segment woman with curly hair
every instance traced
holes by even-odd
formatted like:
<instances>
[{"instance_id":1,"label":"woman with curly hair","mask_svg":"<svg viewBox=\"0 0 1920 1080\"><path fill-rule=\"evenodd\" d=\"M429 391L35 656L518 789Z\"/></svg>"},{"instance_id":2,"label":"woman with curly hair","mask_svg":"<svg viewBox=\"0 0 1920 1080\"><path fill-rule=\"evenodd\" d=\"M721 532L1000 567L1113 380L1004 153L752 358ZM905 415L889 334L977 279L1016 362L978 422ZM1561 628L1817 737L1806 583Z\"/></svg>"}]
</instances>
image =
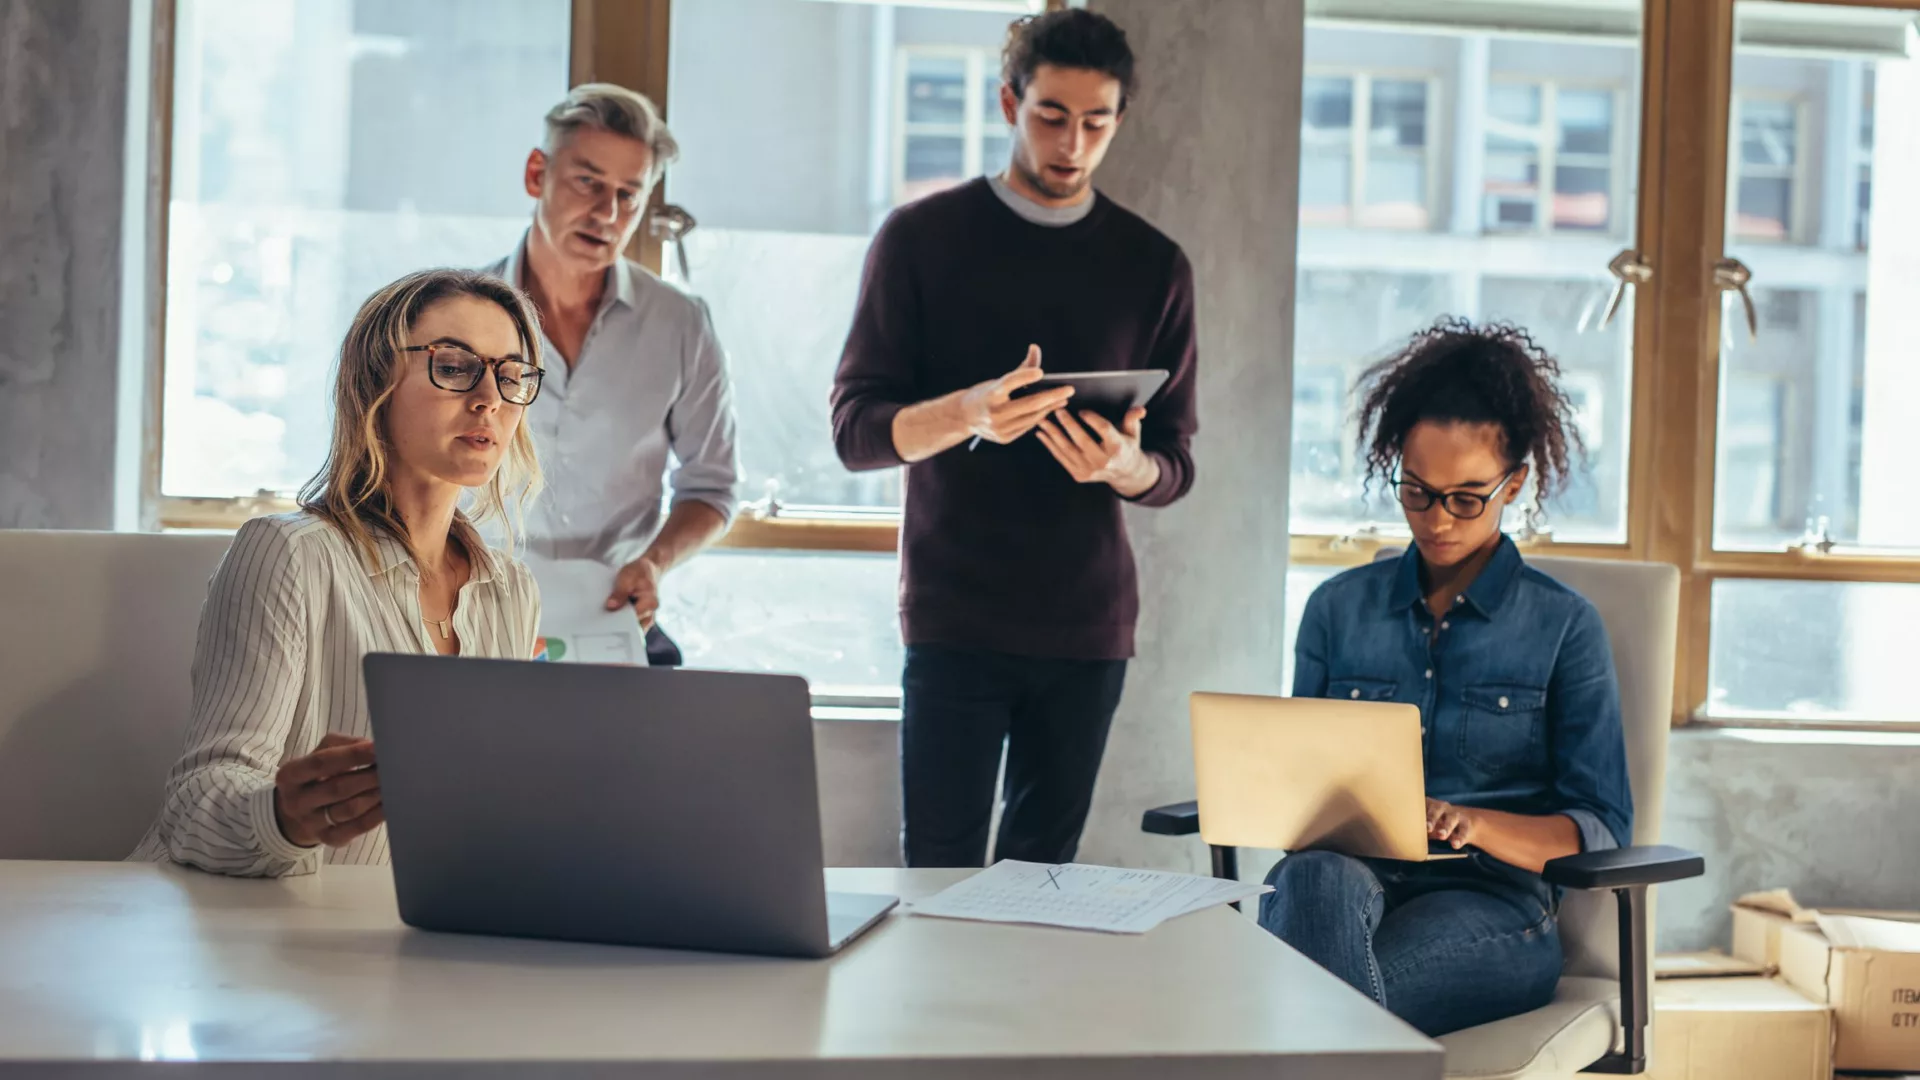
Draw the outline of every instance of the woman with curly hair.
<instances>
[{"instance_id":1,"label":"woman with curly hair","mask_svg":"<svg viewBox=\"0 0 1920 1080\"><path fill-rule=\"evenodd\" d=\"M1537 511L1568 482L1572 459L1584 454L1556 362L1520 328L1443 320L1361 376L1359 410L1368 479L1392 486L1414 539L1402 557L1354 569L1321 585L1307 603L1296 647L1295 696L1414 704L1422 713L1428 829L1433 842L1467 856L1420 863L1356 858L1322 850L1291 854L1273 867L1259 917L1262 926L1431 1036L1527 1012L1551 1001L1562 964L1556 893L1539 875L1550 859L1628 843L1632 814L1617 684L1604 627L1590 602L1526 564L1501 527L1504 513L1531 483Z\"/></svg>"}]
</instances>

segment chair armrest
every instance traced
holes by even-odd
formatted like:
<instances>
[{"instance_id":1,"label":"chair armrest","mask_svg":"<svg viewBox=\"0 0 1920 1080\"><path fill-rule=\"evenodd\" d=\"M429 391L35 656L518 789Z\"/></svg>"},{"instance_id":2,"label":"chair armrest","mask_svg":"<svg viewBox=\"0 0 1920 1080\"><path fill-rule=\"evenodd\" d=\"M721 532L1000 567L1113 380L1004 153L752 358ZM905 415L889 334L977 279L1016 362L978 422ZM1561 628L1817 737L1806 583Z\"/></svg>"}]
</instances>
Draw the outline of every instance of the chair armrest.
<instances>
[{"instance_id":1,"label":"chair armrest","mask_svg":"<svg viewBox=\"0 0 1920 1080\"><path fill-rule=\"evenodd\" d=\"M1194 835L1199 832L1199 813L1196 801L1189 801L1150 809L1143 816L1141 828L1146 833L1174 836Z\"/></svg>"},{"instance_id":2,"label":"chair armrest","mask_svg":"<svg viewBox=\"0 0 1920 1080\"><path fill-rule=\"evenodd\" d=\"M1541 873L1544 880L1553 885L1586 890L1611 889L1616 897L1619 930L1621 1013L1624 1047L1587 1067L1587 1074L1642 1075L1647 1069L1648 1032L1651 1025L1652 978L1648 963L1651 950L1648 910L1648 889L1654 885L1703 875L1705 862L1699 854L1668 846L1644 846L1583 853L1548 862Z\"/></svg>"},{"instance_id":3,"label":"chair armrest","mask_svg":"<svg viewBox=\"0 0 1920 1080\"><path fill-rule=\"evenodd\" d=\"M1587 852L1550 861L1543 867L1542 876L1548 884L1584 890L1611 889L1653 885L1702 876L1704 872L1704 860L1699 854L1670 846L1656 845Z\"/></svg>"}]
</instances>

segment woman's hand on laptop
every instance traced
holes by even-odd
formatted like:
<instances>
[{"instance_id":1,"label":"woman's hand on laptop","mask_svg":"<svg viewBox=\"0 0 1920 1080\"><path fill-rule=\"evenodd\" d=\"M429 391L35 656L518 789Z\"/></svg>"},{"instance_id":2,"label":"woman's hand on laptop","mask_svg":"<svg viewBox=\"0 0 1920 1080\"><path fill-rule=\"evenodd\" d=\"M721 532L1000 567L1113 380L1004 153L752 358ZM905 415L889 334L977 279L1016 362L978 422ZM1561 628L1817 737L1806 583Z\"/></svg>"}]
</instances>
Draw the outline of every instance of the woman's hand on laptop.
<instances>
[{"instance_id":1,"label":"woman's hand on laptop","mask_svg":"<svg viewBox=\"0 0 1920 1080\"><path fill-rule=\"evenodd\" d=\"M276 773L274 802L278 826L288 842L300 847L342 846L382 825L384 817L372 740L328 733L311 753L284 763Z\"/></svg>"},{"instance_id":2,"label":"woman's hand on laptop","mask_svg":"<svg viewBox=\"0 0 1920 1080\"><path fill-rule=\"evenodd\" d=\"M1455 849L1460 849L1473 843L1479 822L1472 808L1460 807L1429 797L1426 801L1427 828L1431 839L1445 842Z\"/></svg>"}]
</instances>

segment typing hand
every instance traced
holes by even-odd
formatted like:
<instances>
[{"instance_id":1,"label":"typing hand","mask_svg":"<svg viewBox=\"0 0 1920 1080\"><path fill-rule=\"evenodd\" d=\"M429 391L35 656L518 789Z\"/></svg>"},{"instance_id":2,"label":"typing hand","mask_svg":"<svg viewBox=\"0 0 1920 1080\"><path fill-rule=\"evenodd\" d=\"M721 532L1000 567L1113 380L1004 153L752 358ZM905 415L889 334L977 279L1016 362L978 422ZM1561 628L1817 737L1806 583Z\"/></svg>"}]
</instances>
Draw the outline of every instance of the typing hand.
<instances>
[{"instance_id":1,"label":"typing hand","mask_svg":"<svg viewBox=\"0 0 1920 1080\"><path fill-rule=\"evenodd\" d=\"M1473 843L1478 824L1477 814L1470 808L1459 807L1439 800L1428 798L1426 802L1427 827L1431 839L1445 842L1457 850Z\"/></svg>"},{"instance_id":2,"label":"typing hand","mask_svg":"<svg viewBox=\"0 0 1920 1080\"><path fill-rule=\"evenodd\" d=\"M1037 345L1032 345L1024 362L1009 374L974 386L961 396L959 408L967 428L977 442L983 440L1003 445L1016 441L1030 432L1051 412L1064 406L1073 394L1073 389L1064 387L1016 399L1014 393L1044 377L1041 367L1041 351Z\"/></svg>"},{"instance_id":3,"label":"typing hand","mask_svg":"<svg viewBox=\"0 0 1920 1080\"><path fill-rule=\"evenodd\" d=\"M607 611L614 611L624 606L632 607L643 631L650 630L654 625L659 605L659 585L662 574L659 566L644 556L630 563L619 571L613 590L606 602Z\"/></svg>"},{"instance_id":4,"label":"typing hand","mask_svg":"<svg viewBox=\"0 0 1920 1080\"><path fill-rule=\"evenodd\" d=\"M330 733L324 737L313 752L282 764L275 776L274 804L277 822L286 841L300 847L342 846L385 823L372 740Z\"/></svg>"},{"instance_id":5,"label":"typing hand","mask_svg":"<svg viewBox=\"0 0 1920 1080\"><path fill-rule=\"evenodd\" d=\"M1061 410L1038 425L1038 438L1078 484L1106 483L1124 497L1136 497L1151 489L1160 477L1158 462L1142 450L1141 443L1145 409L1136 407L1127 413L1119 429L1098 414L1081 411L1078 421L1068 410Z\"/></svg>"}]
</instances>

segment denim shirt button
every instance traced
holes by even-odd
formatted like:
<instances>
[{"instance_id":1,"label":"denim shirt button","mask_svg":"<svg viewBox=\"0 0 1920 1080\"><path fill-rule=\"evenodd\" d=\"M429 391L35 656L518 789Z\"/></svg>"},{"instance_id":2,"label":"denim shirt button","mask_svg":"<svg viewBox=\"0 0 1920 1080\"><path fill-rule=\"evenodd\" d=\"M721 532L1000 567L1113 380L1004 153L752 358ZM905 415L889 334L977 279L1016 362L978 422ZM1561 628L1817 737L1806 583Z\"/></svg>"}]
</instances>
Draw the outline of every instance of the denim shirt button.
<instances>
[{"instance_id":1,"label":"denim shirt button","mask_svg":"<svg viewBox=\"0 0 1920 1080\"><path fill-rule=\"evenodd\" d=\"M1433 676L1433 672L1431 668L1426 669L1424 677L1429 680L1431 680Z\"/></svg>"},{"instance_id":2,"label":"denim shirt button","mask_svg":"<svg viewBox=\"0 0 1920 1080\"><path fill-rule=\"evenodd\" d=\"M1450 629L1450 621L1442 621L1440 625L1440 629L1444 631L1445 630Z\"/></svg>"},{"instance_id":3,"label":"denim shirt button","mask_svg":"<svg viewBox=\"0 0 1920 1080\"><path fill-rule=\"evenodd\" d=\"M1498 700L1498 706L1503 710L1509 708L1509 698L1505 696L1501 696Z\"/></svg>"},{"instance_id":4,"label":"denim shirt button","mask_svg":"<svg viewBox=\"0 0 1920 1080\"><path fill-rule=\"evenodd\" d=\"M1362 695L1360 689L1356 688L1352 690L1350 695L1351 699L1356 700L1360 699Z\"/></svg>"}]
</instances>

